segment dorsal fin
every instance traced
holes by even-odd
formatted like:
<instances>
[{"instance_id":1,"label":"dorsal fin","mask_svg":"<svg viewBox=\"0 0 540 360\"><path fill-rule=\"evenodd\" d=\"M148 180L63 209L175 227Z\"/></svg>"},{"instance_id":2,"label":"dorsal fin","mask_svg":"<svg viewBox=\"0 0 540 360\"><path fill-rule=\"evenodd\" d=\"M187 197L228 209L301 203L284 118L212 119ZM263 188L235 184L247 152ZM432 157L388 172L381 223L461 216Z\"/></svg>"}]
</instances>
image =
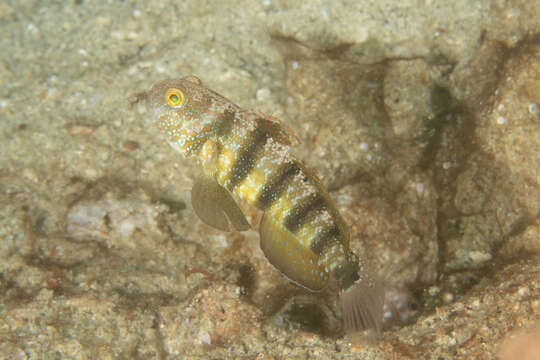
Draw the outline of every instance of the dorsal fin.
<instances>
[{"instance_id":1,"label":"dorsal fin","mask_svg":"<svg viewBox=\"0 0 540 360\"><path fill-rule=\"evenodd\" d=\"M192 205L195 212L204 223L219 230L226 231L230 231L229 220L237 231L249 230L250 226L244 215L231 195L227 190L217 183L217 181L209 176L202 175L197 178L192 189L191 196Z\"/></svg>"},{"instance_id":2,"label":"dorsal fin","mask_svg":"<svg viewBox=\"0 0 540 360\"><path fill-rule=\"evenodd\" d=\"M277 118L272 116L266 115L260 111L256 112L251 111L252 114L256 116L256 121L263 123L266 130L270 133L274 140L282 144L290 146L295 146L300 144L300 140L294 133L290 127L283 123Z\"/></svg>"}]
</instances>

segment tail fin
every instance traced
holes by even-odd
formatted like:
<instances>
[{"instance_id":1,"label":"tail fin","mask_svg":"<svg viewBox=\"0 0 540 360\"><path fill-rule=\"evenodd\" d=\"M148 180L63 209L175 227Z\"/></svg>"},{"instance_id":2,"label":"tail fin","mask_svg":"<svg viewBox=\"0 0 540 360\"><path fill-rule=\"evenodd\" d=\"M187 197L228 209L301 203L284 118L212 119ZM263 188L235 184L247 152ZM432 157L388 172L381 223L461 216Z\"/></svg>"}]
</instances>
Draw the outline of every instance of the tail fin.
<instances>
[{"instance_id":1,"label":"tail fin","mask_svg":"<svg viewBox=\"0 0 540 360\"><path fill-rule=\"evenodd\" d=\"M382 330L384 295L384 289L381 282L373 277L364 275L349 287L341 292L342 315L344 320L344 327L347 333L373 329L379 334Z\"/></svg>"}]
</instances>

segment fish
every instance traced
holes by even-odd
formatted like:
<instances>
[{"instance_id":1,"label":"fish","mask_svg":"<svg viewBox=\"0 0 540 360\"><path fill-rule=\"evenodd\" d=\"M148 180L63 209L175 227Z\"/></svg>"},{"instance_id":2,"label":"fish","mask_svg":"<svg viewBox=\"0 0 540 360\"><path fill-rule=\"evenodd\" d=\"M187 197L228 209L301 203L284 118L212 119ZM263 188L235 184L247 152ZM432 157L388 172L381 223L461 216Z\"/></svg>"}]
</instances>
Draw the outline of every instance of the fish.
<instances>
[{"instance_id":1,"label":"fish","mask_svg":"<svg viewBox=\"0 0 540 360\"><path fill-rule=\"evenodd\" d=\"M338 285L344 328L347 333L370 329L381 332L383 316L384 289L377 277L349 247L350 239L348 227L316 174L292 153L291 148L299 144L298 138L276 118L251 110L243 109L218 93L206 87L198 77L192 75L183 78L162 80L154 84L144 95L150 120L172 148L199 164L202 173L195 179L191 194L193 210L205 224L223 231L244 231L252 228L234 198L239 198L264 212L259 226L260 246L268 261L291 282L312 292L319 292L333 281Z\"/></svg>"}]
</instances>

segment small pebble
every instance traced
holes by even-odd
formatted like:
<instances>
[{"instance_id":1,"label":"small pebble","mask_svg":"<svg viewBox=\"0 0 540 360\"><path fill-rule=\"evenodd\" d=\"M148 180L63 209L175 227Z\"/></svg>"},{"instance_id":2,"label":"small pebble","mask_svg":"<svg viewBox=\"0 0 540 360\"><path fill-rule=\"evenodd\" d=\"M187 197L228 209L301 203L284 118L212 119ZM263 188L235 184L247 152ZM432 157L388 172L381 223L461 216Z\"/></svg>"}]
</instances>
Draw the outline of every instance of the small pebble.
<instances>
[{"instance_id":1,"label":"small pebble","mask_svg":"<svg viewBox=\"0 0 540 360\"><path fill-rule=\"evenodd\" d=\"M524 287L526 286L522 287L518 290L518 295L523 298L524 297L528 296L529 295L529 291L528 287Z\"/></svg>"},{"instance_id":2,"label":"small pebble","mask_svg":"<svg viewBox=\"0 0 540 360\"><path fill-rule=\"evenodd\" d=\"M211 340L209 335L207 331L201 329L198 334L198 338L201 342L201 343L209 345L211 344Z\"/></svg>"},{"instance_id":3,"label":"small pebble","mask_svg":"<svg viewBox=\"0 0 540 360\"><path fill-rule=\"evenodd\" d=\"M431 286L428 290L429 295L431 296L435 296L440 293L441 289L440 288L435 286Z\"/></svg>"},{"instance_id":4,"label":"small pebble","mask_svg":"<svg viewBox=\"0 0 540 360\"><path fill-rule=\"evenodd\" d=\"M449 292L446 292L442 294L442 300L446 303L448 304L453 302L454 300L454 296L453 294Z\"/></svg>"},{"instance_id":5,"label":"small pebble","mask_svg":"<svg viewBox=\"0 0 540 360\"><path fill-rule=\"evenodd\" d=\"M271 93L269 89L267 88L261 88L256 91L256 99L259 101L268 101L270 97Z\"/></svg>"},{"instance_id":6,"label":"small pebble","mask_svg":"<svg viewBox=\"0 0 540 360\"><path fill-rule=\"evenodd\" d=\"M132 151L137 150L140 148L139 144L135 141L127 141L123 143L123 148L126 150Z\"/></svg>"}]
</instances>

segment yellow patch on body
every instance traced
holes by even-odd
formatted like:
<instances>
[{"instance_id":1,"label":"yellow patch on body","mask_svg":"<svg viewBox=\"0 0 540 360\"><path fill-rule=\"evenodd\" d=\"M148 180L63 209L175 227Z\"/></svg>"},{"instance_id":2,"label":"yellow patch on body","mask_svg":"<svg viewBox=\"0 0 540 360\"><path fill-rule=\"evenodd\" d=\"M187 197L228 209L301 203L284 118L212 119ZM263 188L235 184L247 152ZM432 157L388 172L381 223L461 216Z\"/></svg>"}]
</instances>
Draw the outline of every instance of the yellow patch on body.
<instances>
[{"instance_id":1,"label":"yellow patch on body","mask_svg":"<svg viewBox=\"0 0 540 360\"><path fill-rule=\"evenodd\" d=\"M256 201L261 189L264 185L265 181L265 177L263 172L257 169L251 171L248 175L239 185L235 190L235 193L240 197L248 202L253 205Z\"/></svg>"},{"instance_id":2,"label":"yellow patch on body","mask_svg":"<svg viewBox=\"0 0 540 360\"><path fill-rule=\"evenodd\" d=\"M211 140L207 140L204 144L202 148L200 153L200 157L201 161L206 162L214 157L216 152L216 144L215 142Z\"/></svg>"},{"instance_id":3,"label":"yellow patch on body","mask_svg":"<svg viewBox=\"0 0 540 360\"><path fill-rule=\"evenodd\" d=\"M273 204L270 209L267 210L272 217L278 221L282 221L286 214L287 210L292 208L292 202L286 196L282 196L276 200Z\"/></svg>"},{"instance_id":4,"label":"yellow patch on body","mask_svg":"<svg viewBox=\"0 0 540 360\"><path fill-rule=\"evenodd\" d=\"M225 147L219 157L217 167L218 165L218 177L217 179L220 184L223 184L227 179L228 174L231 167L235 163L234 157L235 155L233 151Z\"/></svg>"}]
</instances>

